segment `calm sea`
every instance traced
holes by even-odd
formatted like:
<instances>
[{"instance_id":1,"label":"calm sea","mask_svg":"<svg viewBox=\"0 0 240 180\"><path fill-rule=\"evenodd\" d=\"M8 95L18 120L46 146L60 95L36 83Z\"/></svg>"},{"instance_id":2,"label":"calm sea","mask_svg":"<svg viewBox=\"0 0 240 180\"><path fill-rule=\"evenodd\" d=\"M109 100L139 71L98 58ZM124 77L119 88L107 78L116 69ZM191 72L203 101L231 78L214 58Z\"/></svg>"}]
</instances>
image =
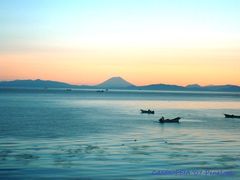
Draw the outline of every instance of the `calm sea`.
<instances>
[{"instance_id":1,"label":"calm sea","mask_svg":"<svg viewBox=\"0 0 240 180\"><path fill-rule=\"evenodd\" d=\"M36 178L68 178L91 179L213 179L240 179L240 119L224 119L224 113L233 114L240 114L240 93L186 92L131 91L110 91L102 93L89 90L74 90L70 91L60 90L26 90L0 89L0 179L17 178L21 179ZM182 117L179 124L159 124L158 120L162 115L166 118ZM155 109L155 115L141 114L139 109Z\"/></svg>"}]
</instances>

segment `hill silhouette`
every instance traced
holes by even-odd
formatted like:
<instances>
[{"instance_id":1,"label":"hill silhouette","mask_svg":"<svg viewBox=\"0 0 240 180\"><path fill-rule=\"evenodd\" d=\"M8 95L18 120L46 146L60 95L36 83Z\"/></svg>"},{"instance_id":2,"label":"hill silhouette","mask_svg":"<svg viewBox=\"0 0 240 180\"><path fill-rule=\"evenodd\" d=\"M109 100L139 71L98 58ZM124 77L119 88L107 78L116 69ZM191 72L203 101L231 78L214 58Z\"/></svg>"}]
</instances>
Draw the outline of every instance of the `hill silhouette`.
<instances>
[{"instance_id":1,"label":"hill silhouette","mask_svg":"<svg viewBox=\"0 0 240 180\"><path fill-rule=\"evenodd\" d=\"M85 88L90 89L100 89L104 88L109 89L119 89L140 90L153 90L174 91L208 91L229 92L240 92L240 86L232 85L217 85L201 86L197 84L194 84L186 86L173 85L165 84L154 84L142 86L137 86L127 81L120 77L113 77L99 84L94 86L80 85L74 85L62 82L46 80L39 80L41 79L33 80L23 80L5 81L1 81L0 84L0 88L77 88L81 89Z\"/></svg>"}]
</instances>

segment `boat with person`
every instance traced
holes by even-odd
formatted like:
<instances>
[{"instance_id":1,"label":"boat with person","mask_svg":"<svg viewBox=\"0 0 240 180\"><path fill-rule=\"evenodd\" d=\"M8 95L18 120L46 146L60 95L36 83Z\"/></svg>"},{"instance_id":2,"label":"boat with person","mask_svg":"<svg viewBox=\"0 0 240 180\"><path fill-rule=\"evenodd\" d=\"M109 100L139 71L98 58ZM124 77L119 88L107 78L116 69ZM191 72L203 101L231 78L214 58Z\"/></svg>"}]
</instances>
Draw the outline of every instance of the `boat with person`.
<instances>
[{"instance_id":1,"label":"boat with person","mask_svg":"<svg viewBox=\"0 0 240 180\"><path fill-rule=\"evenodd\" d=\"M155 110L149 110L151 109L146 110L140 109L141 113L152 114L156 113L153 111Z\"/></svg>"},{"instance_id":2,"label":"boat with person","mask_svg":"<svg viewBox=\"0 0 240 180\"><path fill-rule=\"evenodd\" d=\"M182 118L178 117L171 119L166 119L163 117L162 116L159 120L159 123L179 123L179 120Z\"/></svg>"},{"instance_id":3,"label":"boat with person","mask_svg":"<svg viewBox=\"0 0 240 180\"><path fill-rule=\"evenodd\" d=\"M231 114L232 115L228 114L224 114L225 116L225 118L240 118L240 116L239 115L235 115Z\"/></svg>"}]
</instances>

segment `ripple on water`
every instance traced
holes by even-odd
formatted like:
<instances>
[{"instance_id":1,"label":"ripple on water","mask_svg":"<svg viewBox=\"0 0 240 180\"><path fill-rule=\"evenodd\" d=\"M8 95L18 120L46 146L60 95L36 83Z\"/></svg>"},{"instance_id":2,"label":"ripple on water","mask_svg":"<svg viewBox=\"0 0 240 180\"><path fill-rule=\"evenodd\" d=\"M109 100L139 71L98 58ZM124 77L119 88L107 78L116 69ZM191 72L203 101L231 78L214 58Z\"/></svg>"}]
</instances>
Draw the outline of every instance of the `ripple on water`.
<instances>
[{"instance_id":1,"label":"ripple on water","mask_svg":"<svg viewBox=\"0 0 240 180\"><path fill-rule=\"evenodd\" d=\"M14 156L16 157L14 158L21 160L28 160L37 159L40 157L32 154L18 154Z\"/></svg>"}]
</instances>

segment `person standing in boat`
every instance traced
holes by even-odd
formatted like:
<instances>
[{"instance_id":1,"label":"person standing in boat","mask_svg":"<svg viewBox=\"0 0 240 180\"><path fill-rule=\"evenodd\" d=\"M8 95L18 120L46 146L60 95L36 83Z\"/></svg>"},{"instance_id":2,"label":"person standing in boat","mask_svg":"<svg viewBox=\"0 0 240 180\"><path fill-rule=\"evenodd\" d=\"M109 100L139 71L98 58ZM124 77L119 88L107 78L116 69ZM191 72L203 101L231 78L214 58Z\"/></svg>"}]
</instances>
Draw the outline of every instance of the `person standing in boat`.
<instances>
[{"instance_id":1,"label":"person standing in boat","mask_svg":"<svg viewBox=\"0 0 240 180\"><path fill-rule=\"evenodd\" d=\"M162 116L159 120L159 122L163 122L164 121L164 117Z\"/></svg>"}]
</instances>

